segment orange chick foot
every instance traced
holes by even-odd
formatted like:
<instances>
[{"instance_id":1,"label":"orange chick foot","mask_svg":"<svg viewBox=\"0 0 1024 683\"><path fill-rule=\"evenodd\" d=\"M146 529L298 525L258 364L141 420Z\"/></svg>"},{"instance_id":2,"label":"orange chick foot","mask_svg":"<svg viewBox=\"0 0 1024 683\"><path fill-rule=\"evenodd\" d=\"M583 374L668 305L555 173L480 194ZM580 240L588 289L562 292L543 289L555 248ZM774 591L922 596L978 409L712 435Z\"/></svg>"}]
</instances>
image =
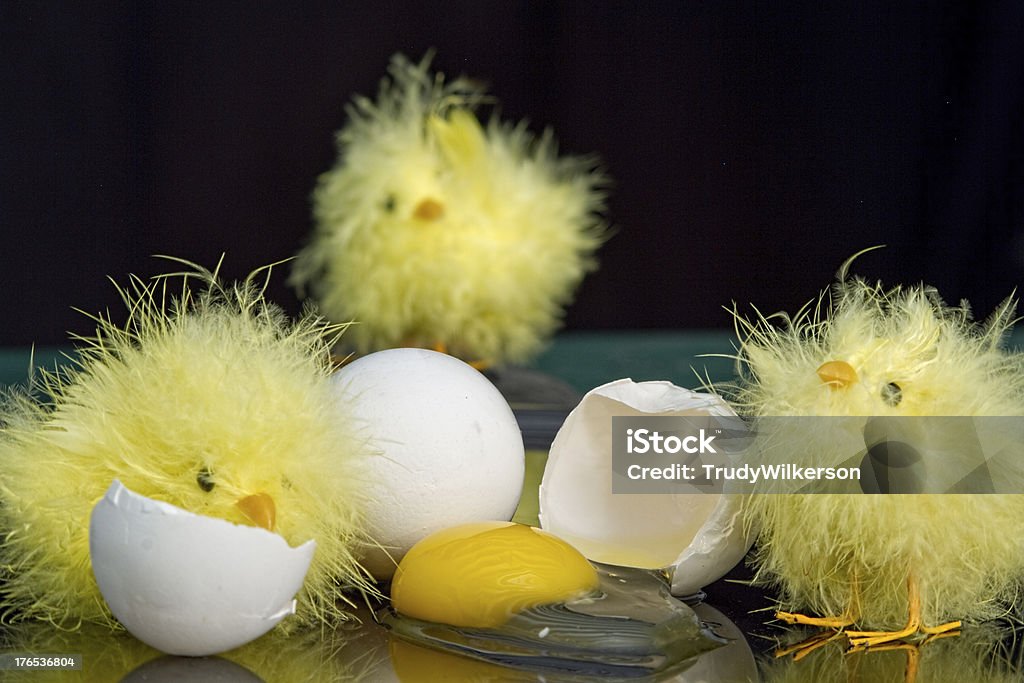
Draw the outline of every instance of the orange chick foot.
<instances>
[{"instance_id":1,"label":"orange chick foot","mask_svg":"<svg viewBox=\"0 0 1024 683\"><path fill-rule=\"evenodd\" d=\"M472 361L465 361L468 365L481 372L491 367L492 363L486 360L479 359ZM443 342L436 342L433 346L432 350L441 353L452 355L448 352L447 345Z\"/></svg>"},{"instance_id":2,"label":"orange chick foot","mask_svg":"<svg viewBox=\"0 0 1024 683\"><path fill-rule=\"evenodd\" d=\"M939 636L956 635L961 627L962 622L958 620L932 627L923 626L918 623L914 624L909 623L905 628L895 631L846 631L851 646L851 651L858 651L921 636L932 638Z\"/></svg>"},{"instance_id":3,"label":"orange chick foot","mask_svg":"<svg viewBox=\"0 0 1024 683\"><path fill-rule=\"evenodd\" d=\"M896 631L846 631L853 651L875 647L884 644L899 641L921 635L934 636L955 632L961 627L961 621L952 621L936 626L924 626L921 622L921 605L919 589L913 575L908 580L908 619L904 628Z\"/></svg>"},{"instance_id":4,"label":"orange chick foot","mask_svg":"<svg viewBox=\"0 0 1024 683\"><path fill-rule=\"evenodd\" d=\"M803 625L840 630L855 623L851 615L845 614L833 617L812 617L797 613L792 613L780 611L776 613L776 617L788 624L795 625Z\"/></svg>"}]
</instances>

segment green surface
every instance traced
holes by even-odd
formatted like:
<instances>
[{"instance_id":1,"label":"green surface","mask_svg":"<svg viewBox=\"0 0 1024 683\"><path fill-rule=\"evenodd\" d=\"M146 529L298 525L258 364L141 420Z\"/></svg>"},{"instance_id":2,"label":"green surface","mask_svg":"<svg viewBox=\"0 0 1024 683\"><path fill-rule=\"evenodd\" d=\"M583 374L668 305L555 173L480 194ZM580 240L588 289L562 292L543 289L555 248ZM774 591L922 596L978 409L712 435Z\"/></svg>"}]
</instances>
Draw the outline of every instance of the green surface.
<instances>
[{"instance_id":1,"label":"green surface","mask_svg":"<svg viewBox=\"0 0 1024 683\"><path fill-rule=\"evenodd\" d=\"M636 381L667 380L684 387L697 388L706 374L714 382L729 381L734 375L734 360L717 357L702 357L703 354L733 354L733 333L725 331L613 331L609 332L578 332L560 334L534 364L537 369L560 378L582 393L607 382L628 377Z\"/></svg>"},{"instance_id":2,"label":"green surface","mask_svg":"<svg viewBox=\"0 0 1024 683\"><path fill-rule=\"evenodd\" d=\"M512 520L518 523L539 527L539 488L549 453L545 450L538 450L534 449L525 451L525 468L523 488L518 506Z\"/></svg>"},{"instance_id":3,"label":"green surface","mask_svg":"<svg viewBox=\"0 0 1024 683\"><path fill-rule=\"evenodd\" d=\"M667 380L683 387L698 389L706 376L714 383L729 382L735 380L735 363L733 359L713 356L735 354L735 335L730 331L695 331L629 331L564 333L557 337L547 351L538 358L534 364L537 369L560 378L582 393L607 382L627 377L636 381ZM1007 348L1024 349L1024 324L1009 337Z\"/></svg>"},{"instance_id":4,"label":"green surface","mask_svg":"<svg viewBox=\"0 0 1024 683\"><path fill-rule=\"evenodd\" d=\"M41 347L33 349L28 347L2 347L0 351L0 385L26 384L33 368L39 368L52 370L61 365L69 363L66 353L71 351L71 347L64 348L46 347Z\"/></svg>"}]
</instances>

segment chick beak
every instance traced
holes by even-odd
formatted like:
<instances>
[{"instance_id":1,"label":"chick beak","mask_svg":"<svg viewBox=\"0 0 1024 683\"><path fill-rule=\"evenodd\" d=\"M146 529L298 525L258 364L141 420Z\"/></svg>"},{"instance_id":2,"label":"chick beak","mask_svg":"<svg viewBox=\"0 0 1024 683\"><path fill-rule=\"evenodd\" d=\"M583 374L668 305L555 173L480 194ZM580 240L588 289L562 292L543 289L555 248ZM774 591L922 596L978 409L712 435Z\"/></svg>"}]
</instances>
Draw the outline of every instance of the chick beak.
<instances>
[{"instance_id":1,"label":"chick beak","mask_svg":"<svg viewBox=\"0 0 1024 683\"><path fill-rule=\"evenodd\" d=\"M834 389L838 389L845 388L857 382L858 378L856 371L850 364L844 361L828 361L820 366L817 370L817 374L823 383Z\"/></svg>"},{"instance_id":2,"label":"chick beak","mask_svg":"<svg viewBox=\"0 0 1024 683\"><path fill-rule=\"evenodd\" d=\"M441 202L429 197L420 201L413 212L413 217L425 221L434 221L440 219L444 214L444 206Z\"/></svg>"},{"instance_id":3,"label":"chick beak","mask_svg":"<svg viewBox=\"0 0 1024 683\"><path fill-rule=\"evenodd\" d=\"M276 522L276 508L273 500L267 493L258 493L241 498L236 504L243 514L253 525L261 527L273 532Z\"/></svg>"}]
</instances>

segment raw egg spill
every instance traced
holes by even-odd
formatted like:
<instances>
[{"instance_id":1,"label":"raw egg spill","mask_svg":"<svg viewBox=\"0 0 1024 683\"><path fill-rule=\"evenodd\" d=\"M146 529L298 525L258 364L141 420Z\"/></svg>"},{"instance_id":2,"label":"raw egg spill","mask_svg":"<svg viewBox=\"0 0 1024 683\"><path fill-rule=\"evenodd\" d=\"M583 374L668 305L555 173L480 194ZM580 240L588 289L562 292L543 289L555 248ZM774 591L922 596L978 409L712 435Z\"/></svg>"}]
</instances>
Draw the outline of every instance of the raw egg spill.
<instances>
[{"instance_id":1,"label":"raw egg spill","mask_svg":"<svg viewBox=\"0 0 1024 683\"><path fill-rule=\"evenodd\" d=\"M397 569L391 588L392 606L401 614L426 621L465 627L495 628L506 622L510 616L535 606L565 602L597 590L600 582L594 567L571 545L544 531L512 522L481 522L462 525L437 532L420 541L405 556Z\"/></svg>"}]
</instances>

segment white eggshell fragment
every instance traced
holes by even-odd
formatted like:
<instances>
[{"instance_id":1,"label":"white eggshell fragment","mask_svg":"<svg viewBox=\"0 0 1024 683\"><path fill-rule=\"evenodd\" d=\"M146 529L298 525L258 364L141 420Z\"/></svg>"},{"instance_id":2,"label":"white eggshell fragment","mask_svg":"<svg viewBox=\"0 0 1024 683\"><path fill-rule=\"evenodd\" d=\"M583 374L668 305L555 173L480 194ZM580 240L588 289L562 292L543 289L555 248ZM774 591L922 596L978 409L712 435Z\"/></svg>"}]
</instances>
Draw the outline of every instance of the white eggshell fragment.
<instances>
[{"instance_id":1,"label":"white eggshell fragment","mask_svg":"<svg viewBox=\"0 0 1024 683\"><path fill-rule=\"evenodd\" d=\"M694 493L612 494L612 416L702 416L735 417L735 413L720 396L694 392L666 382L639 382L623 379L592 389L568 416L551 446L539 493L541 527L573 544L590 560L623 566L670 569L673 595L690 595L724 575L742 559L753 541L744 531L740 495L705 493L694 487Z\"/></svg>"},{"instance_id":2,"label":"white eggshell fragment","mask_svg":"<svg viewBox=\"0 0 1024 683\"><path fill-rule=\"evenodd\" d=\"M424 349L402 348L371 353L340 369L334 376L337 400L365 431L366 436L381 453L372 460L365 518L369 535L381 548L368 548L362 564L379 580L389 579L406 551L419 540L436 531L467 522L511 519L520 500L525 468L524 448L520 429L511 408L494 385L470 365L448 355Z\"/></svg>"},{"instance_id":3,"label":"white eggshell fragment","mask_svg":"<svg viewBox=\"0 0 1024 683\"><path fill-rule=\"evenodd\" d=\"M258 527L240 526L224 520L193 514L170 504L140 496L115 480L91 514L89 543L93 571L100 590L114 616L138 639L170 655L204 656L224 652L258 638L295 611L295 595L300 591L315 550L314 540L292 549L284 538Z\"/></svg>"}]
</instances>

